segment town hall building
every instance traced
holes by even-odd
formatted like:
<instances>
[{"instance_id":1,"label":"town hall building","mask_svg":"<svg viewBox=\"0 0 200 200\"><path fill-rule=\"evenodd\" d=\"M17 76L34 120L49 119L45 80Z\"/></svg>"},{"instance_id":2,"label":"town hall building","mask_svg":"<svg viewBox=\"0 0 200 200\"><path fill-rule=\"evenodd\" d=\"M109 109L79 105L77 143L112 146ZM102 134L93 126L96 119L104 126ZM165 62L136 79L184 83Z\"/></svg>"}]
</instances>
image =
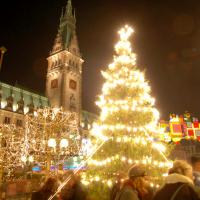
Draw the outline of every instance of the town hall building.
<instances>
[{"instance_id":1,"label":"town hall building","mask_svg":"<svg viewBox=\"0 0 200 200\"><path fill-rule=\"evenodd\" d=\"M46 80L46 91L44 96L40 95L24 89L16 87L0 82L0 124L15 124L18 126L23 126L25 114L32 113L38 108L51 107L61 108L65 111L70 111L77 112L80 119L81 126L86 129L90 128L93 121L97 116L93 114L82 110L81 102L82 96L82 66L84 61L81 55L78 43L76 32L76 18L72 7L71 0L68 0L65 12L61 14L59 28L51 51L48 58L47 57L48 64Z\"/></svg>"}]
</instances>

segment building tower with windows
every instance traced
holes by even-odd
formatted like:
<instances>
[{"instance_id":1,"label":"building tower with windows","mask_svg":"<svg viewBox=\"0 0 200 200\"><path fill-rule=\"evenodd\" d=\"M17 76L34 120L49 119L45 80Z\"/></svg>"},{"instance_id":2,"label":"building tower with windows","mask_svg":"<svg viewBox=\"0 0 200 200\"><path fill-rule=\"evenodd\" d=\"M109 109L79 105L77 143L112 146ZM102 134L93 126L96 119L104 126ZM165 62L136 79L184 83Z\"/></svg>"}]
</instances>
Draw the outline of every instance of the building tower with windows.
<instances>
[{"instance_id":1,"label":"building tower with windows","mask_svg":"<svg viewBox=\"0 0 200 200\"><path fill-rule=\"evenodd\" d=\"M47 75L46 84L46 95L48 98L52 107L62 107L64 111L68 110L77 112L77 113L81 114L81 91L82 83L81 85L82 73L82 68L83 60L81 56L78 44L76 33L76 20L75 15L72 8L71 0L68 0L68 2L64 13L61 14L60 23L57 35L54 43L53 48L48 58L47 57L48 63Z\"/></svg>"},{"instance_id":2,"label":"building tower with windows","mask_svg":"<svg viewBox=\"0 0 200 200\"><path fill-rule=\"evenodd\" d=\"M18 85L13 86L2 82L0 82L0 124L15 124L23 127L25 123L25 114L33 114L36 109L47 107L62 107L64 111L74 111L78 113L81 127L86 130L91 128L93 121L97 119L96 115L82 109L81 104L82 93L81 95L82 79L82 68L83 60L80 53L76 33L76 19L72 7L71 0L68 0L65 12L61 16L57 35L51 52L48 58L48 64L46 84L46 96L37 94Z\"/></svg>"}]
</instances>

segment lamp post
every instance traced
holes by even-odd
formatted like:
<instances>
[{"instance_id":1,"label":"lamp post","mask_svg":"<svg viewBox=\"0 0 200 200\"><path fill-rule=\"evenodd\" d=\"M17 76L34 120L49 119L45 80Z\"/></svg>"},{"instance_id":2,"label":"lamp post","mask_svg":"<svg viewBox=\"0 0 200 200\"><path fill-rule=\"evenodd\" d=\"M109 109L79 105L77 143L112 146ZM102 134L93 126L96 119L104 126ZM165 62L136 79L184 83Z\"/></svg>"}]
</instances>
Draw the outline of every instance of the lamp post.
<instances>
[{"instance_id":1,"label":"lamp post","mask_svg":"<svg viewBox=\"0 0 200 200\"><path fill-rule=\"evenodd\" d=\"M50 108L45 108L43 109L39 109L35 111L33 115L26 115L28 116L27 120L29 128L29 132L28 136L30 140L29 151L33 153L34 158L34 162L43 166L45 170L47 175L50 173L52 165L56 167L61 165L61 163L64 164L64 160L68 159L71 152L74 155L78 153L80 148L78 124L78 118L76 113L70 112L64 112L60 109Z\"/></svg>"},{"instance_id":2,"label":"lamp post","mask_svg":"<svg viewBox=\"0 0 200 200\"><path fill-rule=\"evenodd\" d=\"M52 138L51 137L48 141L48 147L53 151L49 151L52 152L52 153L54 158L56 154L58 159L53 159L55 167L56 172L57 170L57 166L58 168L59 162L57 161L61 160L61 156L67 156L66 152L69 145L69 141L65 138L60 139L60 141L56 141L56 139ZM51 161L51 156L48 156L49 159L47 164L49 165L49 171L51 166L51 163L50 165ZM59 148L58 146L59 144Z\"/></svg>"},{"instance_id":3,"label":"lamp post","mask_svg":"<svg viewBox=\"0 0 200 200\"><path fill-rule=\"evenodd\" d=\"M3 60L4 53L8 50L3 46L1 47L0 48L1 53L0 62L0 71L1 71Z\"/></svg>"}]
</instances>

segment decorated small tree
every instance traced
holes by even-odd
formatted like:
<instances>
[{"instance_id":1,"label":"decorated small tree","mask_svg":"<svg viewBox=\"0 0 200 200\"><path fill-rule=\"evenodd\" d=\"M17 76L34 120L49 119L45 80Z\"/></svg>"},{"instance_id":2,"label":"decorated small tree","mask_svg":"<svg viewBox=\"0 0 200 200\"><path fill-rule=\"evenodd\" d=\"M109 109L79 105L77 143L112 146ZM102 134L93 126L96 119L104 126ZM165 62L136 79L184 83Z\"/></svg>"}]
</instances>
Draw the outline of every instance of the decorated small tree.
<instances>
[{"instance_id":1,"label":"decorated small tree","mask_svg":"<svg viewBox=\"0 0 200 200\"><path fill-rule=\"evenodd\" d=\"M167 161L167 159L164 154L165 146L155 139L157 132L157 122L159 118L159 112L154 106L155 101L150 94L150 88L147 81L145 81L144 73L139 70L136 65L136 55L132 51L131 45L129 38L134 30L128 26L126 26L119 31L120 41L116 44L115 49L116 54L114 57L114 62L108 66L107 70L102 72L105 82L102 89L102 93L97 103L101 110L99 121L94 125L92 133L98 138L102 140L101 147L96 153L93 158L89 160L86 174L83 178L83 183L87 184L91 190L90 194L92 195L94 199L108 199L108 189L115 181L115 174L120 171L128 172L129 168L136 163L143 163L146 167L147 172L149 171L152 177L152 186L157 185L171 163Z\"/></svg>"}]
</instances>

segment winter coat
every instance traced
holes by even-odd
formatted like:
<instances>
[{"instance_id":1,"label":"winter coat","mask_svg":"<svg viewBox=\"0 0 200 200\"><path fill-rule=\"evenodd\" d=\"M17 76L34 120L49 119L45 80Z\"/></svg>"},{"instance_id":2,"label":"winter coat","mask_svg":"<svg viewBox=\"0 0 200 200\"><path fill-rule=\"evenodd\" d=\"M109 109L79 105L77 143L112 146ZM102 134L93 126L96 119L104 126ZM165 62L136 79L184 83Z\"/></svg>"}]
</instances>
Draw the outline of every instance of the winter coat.
<instances>
[{"instance_id":1,"label":"winter coat","mask_svg":"<svg viewBox=\"0 0 200 200\"><path fill-rule=\"evenodd\" d=\"M194 181L194 185L200 187L200 172L194 171L193 170Z\"/></svg>"},{"instance_id":2,"label":"winter coat","mask_svg":"<svg viewBox=\"0 0 200 200\"><path fill-rule=\"evenodd\" d=\"M118 195L117 193L115 200L140 200L138 196L138 192L130 186L128 185L127 185L123 187L119 193L118 191Z\"/></svg>"},{"instance_id":3,"label":"winter coat","mask_svg":"<svg viewBox=\"0 0 200 200\"><path fill-rule=\"evenodd\" d=\"M69 188L65 188L64 191L61 192L61 199L64 200L86 200L87 195L85 190L84 189L81 183L79 182L77 182L77 183L72 186L74 187Z\"/></svg>"},{"instance_id":4,"label":"winter coat","mask_svg":"<svg viewBox=\"0 0 200 200\"><path fill-rule=\"evenodd\" d=\"M110 194L110 200L115 200L117 193L120 191L121 187L121 183L119 182L117 182L112 188Z\"/></svg>"},{"instance_id":5,"label":"winter coat","mask_svg":"<svg viewBox=\"0 0 200 200\"><path fill-rule=\"evenodd\" d=\"M163 187L157 191L153 198L153 200L193 200L199 200L198 196L194 189L192 180L185 176L178 174L173 173L175 174L170 174L170 175L166 177L165 183ZM173 197L172 199L173 195L175 195L174 198Z\"/></svg>"},{"instance_id":6,"label":"winter coat","mask_svg":"<svg viewBox=\"0 0 200 200\"><path fill-rule=\"evenodd\" d=\"M32 195L31 200L48 200L51 195L51 192L37 191L38 192L33 192Z\"/></svg>"}]
</instances>

